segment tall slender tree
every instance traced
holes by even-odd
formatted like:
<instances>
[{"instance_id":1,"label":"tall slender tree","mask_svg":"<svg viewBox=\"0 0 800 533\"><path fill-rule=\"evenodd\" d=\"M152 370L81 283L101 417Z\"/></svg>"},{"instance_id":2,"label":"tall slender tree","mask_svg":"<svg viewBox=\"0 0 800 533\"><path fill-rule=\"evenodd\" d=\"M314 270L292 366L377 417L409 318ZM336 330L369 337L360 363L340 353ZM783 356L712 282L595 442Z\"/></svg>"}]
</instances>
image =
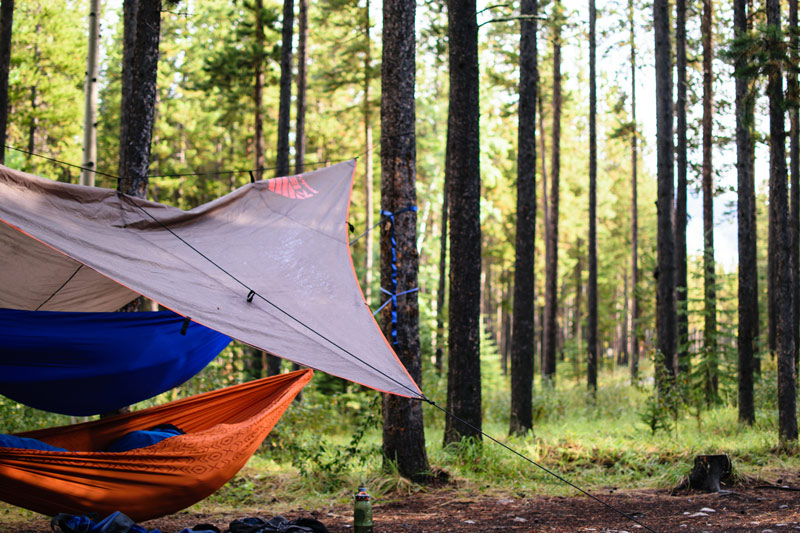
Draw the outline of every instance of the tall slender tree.
<instances>
[{"instance_id":1,"label":"tall slender tree","mask_svg":"<svg viewBox=\"0 0 800 533\"><path fill-rule=\"evenodd\" d=\"M596 81L596 5L595 0L589 0L589 62L590 66L589 79L590 86L589 101L589 221L588 251L587 324L588 328L587 351L587 386L593 393L597 391L598 353L598 319L597 315L598 303L597 280L597 246L596 223L597 191L597 152L596 107L597 96Z\"/></svg>"},{"instance_id":2,"label":"tall slender tree","mask_svg":"<svg viewBox=\"0 0 800 533\"><path fill-rule=\"evenodd\" d=\"M255 53L253 65L254 79L253 97L254 107L253 149L255 170L254 175L256 180L262 180L262 170L265 166L264 153L263 114L264 59L265 55L264 13L263 0L255 0L254 8L255 12L255 22L254 26L255 40Z\"/></svg>"},{"instance_id":3,"label":"tall slender tree","mask_svg":"<svg viewBox=\"0 0 800 533\"><path fill-rule=\"evenodd\" d=\"M688 380L691 359L688 347L689 341L687 246L687 173L688 169L687 146L687 95L686 14L686 0L676 0L676 66L677 70L676 85L677 92L676 107L676 159L677 181L675 217L676 288L678 372L684 380Z\"/></svg>"},{"instance_id":4,"label":"tall slender tree","mask_svg":"<svg viewBox=\"0 0 800 533\"><path fill-rule=\"evenodd\" d=\"M629 41L631 64L631 167L632 171L631 176L631 315L630 326L631 352L630 367L631 379L634 381L638 379L639 364L639 296L638 281L639 277L638 266L638 178L637 174L638 160L638 127L636 117L636 89L637 59L635 39L635 13L634 0L629 0L628 7L628 13L630 33Z\"/></svg>"},{"instance_id":5,"label":"tall slender tree","mask_svg":"<svg viewBox=\"0 0 800 533\"><path fill-rule=\"evenodd\" d=\"M770 176L769 209L774 228L770 235L774 240L773 246L775 270L774 292L775 318L775 347L778 365L778 418L780 439L785 442L798 440L796 406L796 382L793 329L797 325L793 322L792 311L791 234L789 226L789 213L785 148L783 81L781 50L781 13L780 0L767 0L766 7L768 31L766 47L773 54L768 74L767 94L769 99L770 137Z\"/></svg>"},{"instance_id":6,"label":"tall slender tree","mask_svg":"<svg viewBox=\"0 0 800 533\"><path fill-rule=\"evenodd\" d=\"M517 174L517 224L515 240L515 255L513 315L511 342L511 397L510 430L511 434L521 434L532 429L532 393L535 347L534 324L534 270L536 203L536 112L538 75L537 56L537 0L522 0L521 15L528 17L520 21L520 66Z\"/></svg>"},{"instance_id":7,"label":"tall slender tree","mask_svg":"<svg viewBox=\"0 0 800 533\"><path fill-rule=\"evenodd\" d=\"M136 21L139 0L123 0L123 54L121 78L120 130L119 139L119 158L118 175L121 176L126 165L126 152L124 148L127 144L131 94L133 90L134 62L134 48L136 37Z\"/></svg>"},{"instance_id":8,"label":"tall slender tree","mask_svg":"<svg viewBox=\"0 0 800 533\"><path fill-rule=\"evenodd\" d=\"M81 185L93 186L95 174L97 154L97 125L98 71L99 28L100 4L99 0L90 0L90 10L88 20L89 31L87 51L87 64L84 88L85 95L84 116L83 160L80 181Z\"/></svg>"},{"instance_id":9,"label":"tall slender tree","mask_svg":"<svg viewBox=\"0 0 800 533\"><path fill-rule=\"evenodd\" d=\"M372 292L373 242L370 231L374 224L373 207L373 141L372 116L371 88L372 76L371 43L370 4L369 0L367 0L364 12L364 32L365 36L363 89L364 93L363 109L365 154L365 170L364 179L365 201L365 225L367 233L365 237L364 264L364 295L367 302L371 302Z\"/></svg>"},{"instance_id":10,"label":"tall slender tree","mask_svg":"<svg viewBox=\"0 0 800 533\"><path fill-rule=\"evenodd\" d=\"M656 93L657 161L657 268L656 272L657 286L656 320L657 324L657 347L662 364L669 379L675 376L676 338L675 266L675 247L673 221L674 186L673 181L673 123L671 45L669 11L669 0L654 0L653 9L655 55ZM660 387L672 386L667 383L659 383Z\"/></svg>"},{"instance_id":11,"label":"tall slender tree","mask_svg":"<svg viewBox=\"0 0 800 533\"><path fill-rule=\"evenodd\" d=\"M287 176L290 172L289 136L290 128L290 119L291 99L293 40L294 10L294 0L284 0L283 9L281 56L280 65L278 128L276 176Z\"/></svg>"},{"instance_id":12,"label":"tall slender tree","mask_svg":"<svg viewBox=\"0 0 800 533\"><path fill-rule=\"evenodd\" d=\"M744 56L738 56L735 63L736 73L735 86L737 166L738 183L737 192L739 277L738 290L738 418L741 423L753 424L755 420L753 389L754 355L756 347L756 331L758 320L757 289L757 266L754 200L755 194L754 175L752 163L752 150L751 129L753 121L750 81L742 71L748 65ZM734 37L743 37L747 32L747 0L734 0Z\"/></svg>"},{"instance_id":13,"label":"tall slender tree","mask_svg":"<svg viewBox=\"0 0 800 533\"><path fill-rule=\"evenodd\" d=\"M122 193L143 198L147 197L148 178L151 142L157 96L156 83L159 52L160 32L161 0L139 0L136 12L135 39L133 47L131 91L127 100L128 110L123 115L127 117L126 142L120 148L121 155L120 159L126 165L120 169L118 188Z\"/></svg>"},{"instance_id":14,"label":"tall slender tree","mask_svg":"<svg viewBox=\"0 0 800 533\"><path fill-rule=\"evenodd\" d=\"M381 225L381 286L403 291L417 287L418 259L416 244L416 212L408 207L416 205L416 149L414 132L415 128L415 0L383 0L383 45L382 68L381 128L381 207L384 212L398 213L389 224ZM417 480L428 476L429 468L425 447L423 418L421 402L389 394L383 394L383 453L387 460L396 461L399 472L406 477ZM391 312L397 315L397 333L395 351L416 383L421 386L422 372L419 333L419 313L417 292L410 292L397 299L397 308L383 311L383 328L389 339L392 327ZM396 249L397 265L392 265L392 240Z\"/></svg>"},{"instance_id":15,"label":"tall slender tree","mask_svg":"<svg viewBox=\"0 0 800 533\"><path fill-rule=\"evenodd\" d=\"M552 147L551 172L550 181L551 191L547 213L546 271L545 294L545 314L543 323L544 333L544 346L542 376L545 382L552 382L556 372L556 346L558 291L558 238L559 204L560 154L561 120L562 97L561 92L561 35L563 20L563 5L557 0L553 6L553 46Z\"/></svg>"},{"instance_id":16,"label":"tall slender tree","mask_svg":"<svg viewBox=\"0 0 800 533\"><path fill-rule=\"evenodd\" d=\"M702 172L704 243L703 263L704 263L704 349L707 360L704 380L707 401L716 396L718 387L718 370L716 362L718 345L717 340L716 279L715 275L713 201L714 193L712 159L713 135L713 72L712 68L713 56L712 20L713 16L711 0L703 0L701 28L703 47L703 110L702 127L703 131L702 148L703 155Z\"/></svg>"},{"instance_id":17,"label":"tall slender tree","mask_svg":"<svg viewBox=\"0 0 800 533\"><path fill-rule=\"evenodd\" d=\"M476 0L448 0L450 84L447 145L446 179L448 183L450 203L450 280L449 303L449 353L447 406L459 419L447 416L444 435L444 443L458 442L462 437L481 437L480 313L481 273L479 93L478 40Z\"/></svg>"},{"instance_id":18,"label":"tall slender tree","mask_svg":"<svg viewBox=\"0 0 800 533\"><path fill-rule=\"evenodd\" d=\"M8 83L10 66L11 48L11 42L13 23L14 0L2 0L0 3L0 142L0 164L5 164L5 156L6 134L8 114Z\"/></svg>"},{"instance_id":19,"label":"tall slender tree","mask_svg":"<svg viewBox=\"0 0 800 533\"><path fill-rule=\"evenodd\" d=\"M443 363L445 347L445 310L447 250L448 228L448 209L449 203L447 182L445 182L443 189L441 223L439 275L437 293L437 322L435 356L435 366L438 373L441 374L443 370Z\"/></svg>"},{"instance_id":20,"label":"tall slender tree","mask_svg":"<svg viewBox=\"0 0 800 533\"><path fill-rule=\"evenodd\" d=\"M302 174L304 170L304 164L306 149L306 142L305 123L307 106L306 102L307 90L308 16L308 0L298 0L299 4L298 11L298 39L297 62L297 74L296 85L297 89L296 110L296 120L295 167L295 174Z\"/></svg>"},{"instance_id":21,"label":"tall slender tree","mask_svg":"<svg viewBox=\"0 0 800 533\"><path fill-rule=\"evenodd\" d=\"M788 69L787 74L788 95L790 100L789 114L790 118L790 142L791 208L792 268L793 290L793 330L795 357L795 370L800 369L800 234L800 114L798 110L798 101L800 97L800 89L797 72L793 69ZM798 0L789 0L789 12L791 64L796 66L800 61L800 41L798 21Z\"/></svg>"}]
</instances>

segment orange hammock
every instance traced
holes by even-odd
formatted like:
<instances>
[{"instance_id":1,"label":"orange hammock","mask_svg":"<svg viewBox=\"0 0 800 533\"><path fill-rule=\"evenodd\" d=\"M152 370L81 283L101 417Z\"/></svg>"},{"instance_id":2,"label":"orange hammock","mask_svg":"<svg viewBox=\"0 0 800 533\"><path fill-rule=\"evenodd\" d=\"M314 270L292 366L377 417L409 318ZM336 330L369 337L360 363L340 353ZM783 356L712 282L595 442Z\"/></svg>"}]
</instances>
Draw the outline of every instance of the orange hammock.
<instances>
[{"instance_id":1,"label":"orange hammock","mask_svg":"<svg viewBox=\"0 0 800 533\"><path fill-rule=\"evenodd\" d=\"M17 436L36 438L51 445L77 451L59 452L0 447L0 500L51 516L61 512L76 514L98 513L102 517L118 509L137 522L177 512L212 494L237 473L256 450L297 394L312 377L312 370L300 370L206 393L147 409L82 424L22 433ZM112 442L130 431L147 429L165 423L174 424L186 432L147 447L119 453L101 452Z\"/></svg>"}]
</instances>

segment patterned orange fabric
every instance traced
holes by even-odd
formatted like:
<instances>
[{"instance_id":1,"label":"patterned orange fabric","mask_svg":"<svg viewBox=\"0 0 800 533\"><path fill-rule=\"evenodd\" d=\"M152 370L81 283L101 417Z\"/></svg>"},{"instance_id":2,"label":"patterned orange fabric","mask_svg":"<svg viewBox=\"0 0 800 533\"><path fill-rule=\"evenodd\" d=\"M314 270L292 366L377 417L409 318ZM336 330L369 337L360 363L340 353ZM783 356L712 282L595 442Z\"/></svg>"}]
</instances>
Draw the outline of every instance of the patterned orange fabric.
<instances>
[{"instance_id":1,"label":"patterned orange fabric","mask_svg":"<svg viewBox=\"0 0 800 533\"><path fill-rule=\"evenodd\" d=\"M61 452L0 448L0 500L48 515L59 513L84 514L96 512L102 517L118 509L138 522L177 512L215 492L242 468L313 374L312 370L301 370L201 394L144 410L86 423L18 434L75 451ZM167 422L184 430L186 434L169 438L149 447L119 453L101 452L106 446L129 431L147 429Z\"/></svg>"}]
</instances>

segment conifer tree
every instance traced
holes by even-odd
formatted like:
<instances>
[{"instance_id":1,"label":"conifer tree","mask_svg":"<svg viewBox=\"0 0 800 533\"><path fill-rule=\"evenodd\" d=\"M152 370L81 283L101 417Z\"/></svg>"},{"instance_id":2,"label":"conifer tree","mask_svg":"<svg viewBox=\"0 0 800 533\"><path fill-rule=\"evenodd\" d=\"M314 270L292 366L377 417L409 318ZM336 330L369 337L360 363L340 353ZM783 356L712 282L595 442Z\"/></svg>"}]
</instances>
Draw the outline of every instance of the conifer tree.
<instances>
[{"instance_id":1,"label":"conifer tree","mask_svg":"<svg viewBox=\"0 0 800 533\"><path fill-rule=\"evenodd\" d=\"M590 0L589 9L590 30L589 37L589 61L590 67L589 80L590 86L589 107L589 225L588 248L588 289L587 293L588 317L588 338L587 347L588 351L587 380L588 387L594 394L597 390L598 352L598 319L597 315L598 303L597 280L597 246L596 223L597 193L597 161L596 106L597 97L596 92L596 7L595 0Z\"/></svg>"},{"instance_id":2,"label":"conifer tree","mask_svg":"<svg viewBox=\"0 0 800 533\"><path fill-rule=\"evenodd\" d=\"M416 383L421 386L422 366L420 351L418 293L413 291L418 285L418 254L416 246L416 211L410 208L417 203L416 189L415 104L415 0L385 0L383 7L383 37L381 123L381 210L392 213L391 219L381 227L381 287L392 287L396 294L412 290L394 299L397 307L383 311L383 328L387 338L393 339L396 353ZM389 394L383 394L383 453L386 460L395 461L399 472L410 479L420 481L430 476L425 446L422 406L421 401ZM393 323L391 313L396 313L396 341L392 334Z\"/></svg>"},{"instance_id":3,"label":"conifer tree","mask_svg":"<svg viewBox=\"0 0 800 533\"><path fill-rule=\"evenodd\" d=\"M2 0L0 3L0 142L0 164L5 164L5 148L7 136L6 132L8 117L8 109L9 105L8 96L8 83L10 66L11 48L11 42L13 23L14 0Z\"/></svg>"},{"instance_id":4,"label":"conifer tree","mask_svg":"<svg viewBox=\"0 0 800 533\"><path fill-rule=\"evenodd\" d=\"M792 305L791 242L785 154L784 101L782 86L783 77L781 52L782 48L781 9L779 0L766 0L767 28L766 46L772 55L768 73L767 95L769 99L770 137L770 176L769 209L774 228L769 234L774 241L773 249L775 270L774 290L775 344L778 367L778 416L780 440L784 442L795 441L798 436L796 408L796 381L794 343Z\"/></svg>"},{"instance_id":5,"label":"conifer tree","mask_svg":"<svg viewBox=\"0 0 800 533\"><path fill-rule=\"evenodd\" d=\"M463 436L480 438L481 424L480 320L481 270L479 90L477 9L475 0L450 0L448 4L450 88L447 145L446 179L449 187L450 219L449 357L447 406L462 422L447 416L444 436L445 444L460 441Z\"/></svg>"},{"instance_id":6,"label":"conifer tree","mask_svg":"<svg viewBox=\"0 0 800 533\"><path fill-rule=\"evenodd\" d=\"M517 222L515 241L515 259L512 333L511 338L511 399L510 434L522 434L532 428L532 394L535 345L534 332L534 267L536 208L536 111L538 74L537 59L537 0L523 0L521 14L531 18L520 21L520 67L517 172L517 202L516 206Z\"/></svg>"}]
</instances>

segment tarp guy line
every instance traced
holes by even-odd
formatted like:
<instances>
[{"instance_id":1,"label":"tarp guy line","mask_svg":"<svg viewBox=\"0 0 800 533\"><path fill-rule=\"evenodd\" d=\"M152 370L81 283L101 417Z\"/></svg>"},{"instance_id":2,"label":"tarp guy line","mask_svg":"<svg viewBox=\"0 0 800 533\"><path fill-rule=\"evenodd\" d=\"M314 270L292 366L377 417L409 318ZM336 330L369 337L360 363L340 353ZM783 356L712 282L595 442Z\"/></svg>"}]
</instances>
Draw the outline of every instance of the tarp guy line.
<instances>
[{"instance_id":1,"label":"tarp guy line","mask_svg":"<svg viewBox=\"0 0 800 533\"><path fill-rule=\"evenodd\" d=\"M425 396L403 384L341 346L321 333L275 304L265 297L231 274L226 270L175 233L140 206L132 204L205 260L214 266L233 280L249 291L247 297L249 302L254 295L256 296L275 309L349 356L382 375L399 386L407 390L414 395L413 398L426 400ZM119 193L120 196L129 199L128 195Z\"/></svg>"}]
</instances>

